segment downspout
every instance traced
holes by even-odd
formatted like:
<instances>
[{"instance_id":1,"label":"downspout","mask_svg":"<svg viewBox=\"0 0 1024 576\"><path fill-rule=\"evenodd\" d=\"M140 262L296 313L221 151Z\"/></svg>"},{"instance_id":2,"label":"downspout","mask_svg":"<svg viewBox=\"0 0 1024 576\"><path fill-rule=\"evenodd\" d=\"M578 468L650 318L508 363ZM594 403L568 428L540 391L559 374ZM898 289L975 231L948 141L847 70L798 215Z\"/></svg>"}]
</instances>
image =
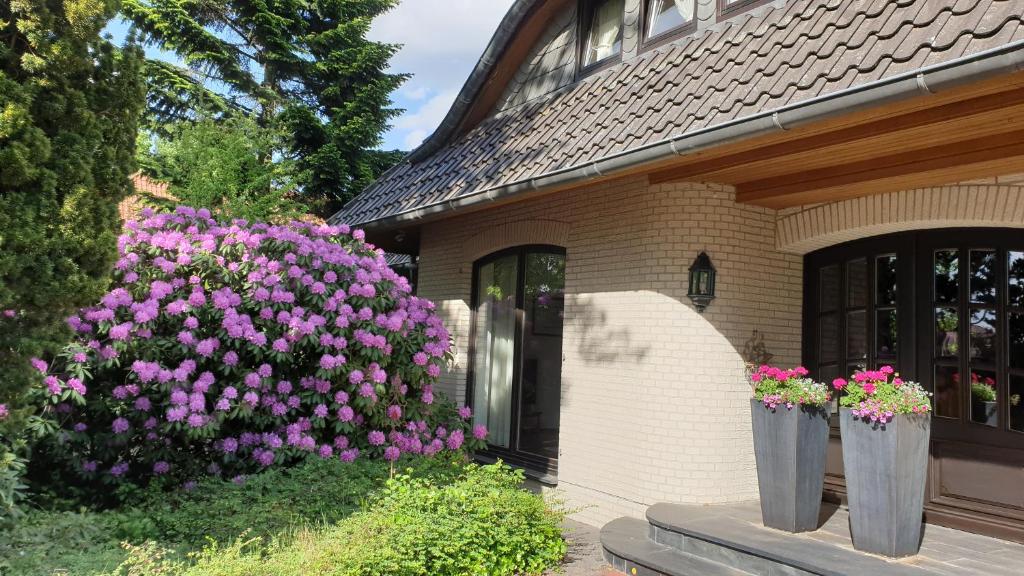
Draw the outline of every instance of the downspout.
<instances>
[{"instance_id":1,"label":"downspout","mask_svg":"<svg viewBox=\"0 0 1024 576\"><path fill-rule=\"evenodd\" d=\"M964 57L782 107L672 137L638 148L621 152L581 165L552 171L540 176L488 188L469 194L360 224L368 229L385 229L403 225L443 212L454 211L524 193L614 174L641 165L691 153L736 141L788 130L820 120L887 103L925 94L931 94L999 75L1021 71L1024 67L1024 40L1012 43Z\"/></svg>"}]
</instances>

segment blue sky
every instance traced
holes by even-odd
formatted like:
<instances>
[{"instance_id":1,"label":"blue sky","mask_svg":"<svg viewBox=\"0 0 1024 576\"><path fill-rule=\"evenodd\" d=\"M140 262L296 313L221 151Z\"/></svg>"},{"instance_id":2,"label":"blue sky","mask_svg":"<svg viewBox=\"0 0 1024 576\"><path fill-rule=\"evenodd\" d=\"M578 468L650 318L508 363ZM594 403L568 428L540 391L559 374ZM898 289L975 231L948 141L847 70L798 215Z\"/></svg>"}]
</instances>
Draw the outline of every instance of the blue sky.
<instances>
[{"instance_id":1,"label":"blue sky","mask_svg":"<svg viewBox=\"0 0 1024 576\"><path fill-rule=\"evenodd\" d=\"M392 60L392 70L414 75L393 96L396 106L405 110L385 135L383 149L411 150L433 131L443 118L513 0L404 0L397 8L375 21L370 34L370 39L404 45ZM107 28L119 42L124 37L127 27L124 23L114 22ZM176 60L173 56L148 47L147 54L152 57Z\"/></svg>"}]
</instances>

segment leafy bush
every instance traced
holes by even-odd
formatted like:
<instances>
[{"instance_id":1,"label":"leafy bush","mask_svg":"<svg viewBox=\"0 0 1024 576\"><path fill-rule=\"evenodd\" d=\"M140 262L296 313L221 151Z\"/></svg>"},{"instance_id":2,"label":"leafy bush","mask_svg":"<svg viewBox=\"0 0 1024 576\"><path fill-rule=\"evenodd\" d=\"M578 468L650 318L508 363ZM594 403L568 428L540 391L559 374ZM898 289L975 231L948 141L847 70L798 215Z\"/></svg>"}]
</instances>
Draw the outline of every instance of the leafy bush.
<instances>
[{"instance_id":1,"label":"leafy bush","mask_svg":"<svg viewBox=\"0 0 1024 576\"><path fill-rule=\"evenodd\" d=\"M121 514L114 512L99 513L76 511L51 512L47 511L29 511L6 531L0 531L0 574L15 574L23 576L50 576L54 574L84 575L101 573L115 568L125 559L119 543L126 535L118 528L123 520Z\"/></svg>"},{"instance_id":2,"label":"leafy bush","mask_svg":"<svg viewBox=\"0 0 1024 576\"><path fill-rule=\"evenodd\" d=\"M181 481L212 474L230 477L297 461L312 454L349 462L364 455L394 461L403 453L428 455L477 448L487 433L481 426L470 430L470 410L434 400L433 386L450 354L449 336L430 301L411 296L407 281L387 267L382 252L363 242L362 231L298 222L277 226L236 221L228 226L216 223L206 211L180 208L173 214L144 213L144 221L127 223L127 233L120 238L113 288L99 304L68 320L79 336L53 369L38 359L33 362L46 376L42 391L48 413L58 420L62 430L41 461L48 467L61 458L87 478L107 483L163 477Z\"/></svg>"},{"instance_id":3,"label":"leafy bush","mask_svg":"<svg viewBox=\"0 0 1024 576\"><path fill-rule=\"evenodd\" d=\"M294 199L298 196L292 172L290 159L274 158L274 151L280 149L283 136L272 129L260 127L254 120L244 116L221 118L206 118L160 125L163 132L147 137L140 135L140 145L137 154L140 166L151 176L170 183L169 195L186 205L208 208L219 218L244 218L252 220L287 220L303 215L303 206ZM167 200L151 197L148 202L165 207Z\"/></svg>"},{"instance_id":4,"label":"leafy bush","mask_svg":"<svg viewBox=\"0 0 1024 576\"><path fill-rule=\"evenodd\" d=\"M244 532L267 541L302 527L336 523L357 510L372 493L384 486L391 473L391 465L379 460L361 460L348 464L335 459L312 459L301 465L289 468L274 468L248 478L243 484L211 478L202 481L192 490L167 493L153 486L136 506L152 523L152 531L141 538L130 539L137 542L147 538L183 544L187 547L202 547L210 538L222 542L231 541ZM411 458L396 465L415 478L425 477L438 484L447 483L459 475L464 466L452 458Z\"/></svg>"},{"instance_id":5,"label":"leafy bush","mask_svg":"<svg viewBox=\"0 0 1024 576\"><path fill-rule=\"evenodd\" d=\"M315 458L290 468L273 468L249 477L243 484L215 478L203 479L194 490L166 492L157 483L137 495L133 502L116 511L53 511L31 510L5 531L0 529L0 574L51 576L55 573L94 574L113 570L126 558L121 542L128 542L146 549L166 549L165 560L181 562L191 550L199 550L213 539L227 543L247 532L247 538L261 538L246 548L254 553L266 543L285 542L304 529L316 529L336 523L353 513L386 483L391 474L391 464L379 460L361 459L351 463ZM427 477L439 486L452 481L461 475L464 465L455 458L406 458L395 465L414 478Z\"/></svg>"},{"instance_id":6,"label":"leafy bush","mask_svg":"<svg viewBox=\"0 0 1024 576\"><path fill-rule=\"evenodd\" d=\"M558 563L566 554L566 545L560 534L561 512L550 509L541 496L520 489L523 475L500 464L489 466L469 466L462 477L447 485L404 475L389 481L385 490L364 509L330 528L302 531L288 542L275 542L264 552L256 548L260 540L244 536L228 546L210 545L189 562L180 561L157 546L129 547L129 558L113 574L119 576L181 575L186 576L302 576L312 574L339 576L438 576L538 574Z\"/></svg>"}]
</instances>

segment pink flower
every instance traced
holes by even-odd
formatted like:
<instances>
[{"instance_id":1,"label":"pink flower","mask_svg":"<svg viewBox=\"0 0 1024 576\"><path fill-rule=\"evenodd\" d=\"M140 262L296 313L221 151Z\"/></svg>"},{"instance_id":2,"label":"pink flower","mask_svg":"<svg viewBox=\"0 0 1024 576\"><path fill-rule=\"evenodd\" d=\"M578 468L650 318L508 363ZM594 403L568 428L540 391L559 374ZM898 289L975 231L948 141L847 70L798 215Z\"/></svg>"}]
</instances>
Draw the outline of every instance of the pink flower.
<instances>
[{"instance_id":1,"label":"pink flower","mask_svg":"<svg viewBox=\"0 0 1024 576\"><path fill-rule=\"evenodd\" d=\"M846 380L842 378L835 378L832 382L833 388L837 390L841 390L845 388L848 384Z\"/></svg>"}]
</instances>

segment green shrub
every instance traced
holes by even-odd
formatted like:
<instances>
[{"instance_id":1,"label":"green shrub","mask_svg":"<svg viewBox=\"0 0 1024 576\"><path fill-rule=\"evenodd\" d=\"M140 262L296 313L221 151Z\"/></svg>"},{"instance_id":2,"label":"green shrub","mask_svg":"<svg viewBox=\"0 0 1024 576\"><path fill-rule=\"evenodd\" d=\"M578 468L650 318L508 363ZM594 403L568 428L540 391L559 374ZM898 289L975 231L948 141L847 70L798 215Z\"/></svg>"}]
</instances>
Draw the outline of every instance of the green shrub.
<instances>
[{"instance_id":1,"label":"green shrub","mask_svg":"<svg viewBox=\"0 0 1024 576\"><path fill-rule=\"evenodd\" d=\"M135 561L156 562L150 551L164 549L163 564L181 562L190 550L200 549L212 539L228 543L243 534L258 539L245 549L254 552L277 541L283 544L305 528L316 528L336 523L360 508L374 492L386 485L391 472L389 464L379 461L361 460L348 464L335 460L314 459L290 469L273 469L250 477L242 484L212 478L196 485L191 491L168 492L157 484L129 496L131 505L114 512L32 510L0 534L0 575L49 576L53 574L90 575L113 570L129 555ZM453 458L436 457L401 460L395 465L415 478L429 478L438 485L451 481L460 475L465 466ZM121 541L136 544L122 549Z\"/></svg>"},{"instance_id":2,"label":"green shrub","mask_svg":"<svg viewBox=\"0 0 1024 576\"><path fill-rule=\"evenodd\" d=\"M185 563L155 546L129 547L129 557L111 576L309 576L444 576L538 574L560 562L567 549L560 530L562 513L549 507L542 497L519 488L524 476L499 464L490 466L469 466L464 474L448 485L430 479L401 475L387 482L387 487L365 508L332 527L302 530L286 541L263 542L244 535L228 547L212 544Z\"/></svg>"},{"instance_id":3,"label":"green shrub","mask_svg":"<svg viewBox=\"0 0 1024 576\"><path fill-rule=\"evenodd\" d=\"M151 487L137 507L153 521L153 532L141 538L133 538L133 542L150 539L201 547L211 539L222 542L231 541L244 532L266 540L304 527L336 523L355 512L373 492L385 485L391 470L387 462L360 460L348 464L335 460L313 459L301 465L287 469L272 469L249 478L242 484L216 479L203 480L190 491L168 494L155 485ZM415 477L430 478L434 483L442 484L456 477L463 468L455 459L439 458L435 459L412 458L395 464Z\"/></svg>"},{"instance_id":4,"label":"green shrub","mask_svg":"<svg viewBox=\"0 0 1024 576\"><path fill-rule=\"evenodd\" d=\"M118 513L64 512L31 511L19 519L12 529L0 532L0 574L26 576L49 576L53 574L84 575L98 574L113 569L122 561L124 554L120 549L119 542L123 536L118 526L122 520Z\"/></svg>"}]
</instances>

